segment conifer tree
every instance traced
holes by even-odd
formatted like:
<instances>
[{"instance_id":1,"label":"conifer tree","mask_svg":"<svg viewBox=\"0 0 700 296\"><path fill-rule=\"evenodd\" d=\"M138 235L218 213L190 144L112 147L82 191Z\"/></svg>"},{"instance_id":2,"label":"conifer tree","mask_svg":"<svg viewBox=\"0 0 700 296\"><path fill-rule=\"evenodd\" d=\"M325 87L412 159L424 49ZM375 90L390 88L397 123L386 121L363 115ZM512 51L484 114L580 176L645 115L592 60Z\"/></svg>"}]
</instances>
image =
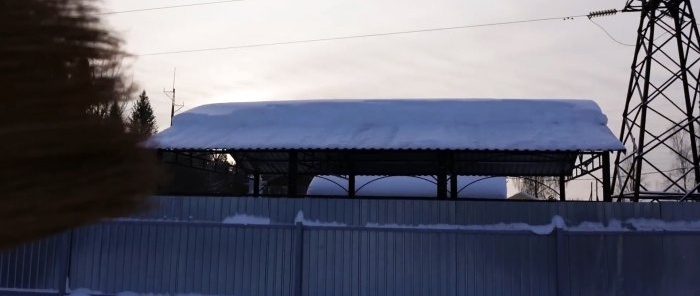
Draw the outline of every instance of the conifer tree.
<instances>
[{"instance_id":1,"label":"conifer tree","mask_svg":"<svg viewBox=\"0 0 700 296\"><path fill-rule=\"evenodd\" d=\"M148 137L156 133L157 129L156 121L153 112L149 99L144 90L137 100L132 110L131 115L129 119L129 123L131 132L144 137Z\"/></svg>"},{"instance_id":2,"label":"conifer tree","mask_svg":"<svg viewBox=\"0 0 700 296\"><path fill-rule=\"evenodd\" d=\"M125 129L125 124L123 114L124 110L123 109L123 105L118 102L113 102L110 106L107 115L106 119L113 123L113 124L118 125L122 127L122 129Z\"/></svg>"}]
</instances>

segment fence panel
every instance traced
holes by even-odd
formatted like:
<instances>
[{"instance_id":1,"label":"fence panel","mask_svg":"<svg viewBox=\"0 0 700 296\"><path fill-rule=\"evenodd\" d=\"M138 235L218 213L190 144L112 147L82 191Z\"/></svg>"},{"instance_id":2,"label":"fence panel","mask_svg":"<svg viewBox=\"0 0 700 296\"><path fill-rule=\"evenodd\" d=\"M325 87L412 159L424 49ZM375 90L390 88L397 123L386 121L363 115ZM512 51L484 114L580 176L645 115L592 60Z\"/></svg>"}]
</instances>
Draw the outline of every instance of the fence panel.
<instances>
[{"instance_id":1,"label":"fence panel","mask_svg":"<svg viewBox=\"0 0 700 296\"><path fill-rule=\"evenodd\" d=\"M313 228L305 230L304 239L303 295L311 296L332 295L352 296L369 295L428 295L443 296L476 295L556 295L556 241L553 236L535 236L525 233L466 233L451 231L372 230L329 228Z\"/></svg>"},{"instance_id":2,"label":"fence panel","mask_svg":"<svg viewBox=\"0 0 700 296\"><path fill-rule=\"evenodd\" d=\"M72 254L70 284L71 288L83 288L93 291L112 294L124 291L143 293L195 293L209 295L291 295L293 264L292 252L293 227L239 227L221 224L113 222L79 229L74 236L74 248Z\"/></svg>"},{"instance_id":3,"label":"fence panel","mask_svg":"<svg viewBox=\"0 0 700 296\"><path fill-rule=\"evenodd\" d=\"M607 233L559 231L558 235L543 236L525 232L507 233L496 231L454 231L431 229L397 229L405 225L455 224L460 225L510 223L547 224L555 214L562 216L571 227L585 221L606 223L612 219L660 219L665 221L700 220L700 204L588 203L521 203L465 201L238 198L213 197L158 197L153 211L136 216L145 220L112 221L75 230L71 234L56 236L0 253L0 294L19 291L32 292L58 292L66 286L65 272L69 271L69 286L110 294L126 291L163 294L192 293L211 295L294 295L298 280L302 296L334 295L563 295L700 295L700 282L693 276L700 272L700 234L696 233L630 231ZM236 214L269 217L274 225L252 226L220 224L224 218ZM307 220L344 223L347 227L304 227L300 237L291 223L300 209ZM398 224L394 229L363 228L369 223ZM296 237L302 238L301 256L297 257ZM297 276L296 258L301 258L300 272Z\"/></svg>"},{"instance_id":4,"label":"fence panel","mask_svg":"<svg viewBox=\"0 0 700 296\"><path fill-rule=\"evenodd\" d=\"M700 246L700 236L696 233L677 234L660 232L652 233L621 232L623 233L586 234L572 233L566 234L566 255L570 260L567 280L571 283L570 288L565 295L579 296L594 295L700 295L700 282L692 277L700 272L700 256L697 251Z\"/></svg>"},{"instance_id":5,"label":"fence panel","mask_svg":"<svg viewBox=\"0 0 700 296\"><path fill-rule=\"evenodd\" d=\"M67 237L63 235L57 235L48 238L22 245L18 248L0 253L0 290L30 290L38 292L45 292L58 291L61 286L65 286L65 271L66 263L65 259L68 253Z\"/></svg>"},{"instance_id":6,"label":"fence panel","mask_svg":"<svg viewBox=\"0 0 700 296\"><path fill-rule=\"evenodd\" d=\"M664 253L655 255L662 257L659 259L661 266L657 271L657 275L661 280L660 288L666 295L700 295L700 281L697 276L700 272L700 234L667 234L663 236Z\"/></svg>"}]
</instances>

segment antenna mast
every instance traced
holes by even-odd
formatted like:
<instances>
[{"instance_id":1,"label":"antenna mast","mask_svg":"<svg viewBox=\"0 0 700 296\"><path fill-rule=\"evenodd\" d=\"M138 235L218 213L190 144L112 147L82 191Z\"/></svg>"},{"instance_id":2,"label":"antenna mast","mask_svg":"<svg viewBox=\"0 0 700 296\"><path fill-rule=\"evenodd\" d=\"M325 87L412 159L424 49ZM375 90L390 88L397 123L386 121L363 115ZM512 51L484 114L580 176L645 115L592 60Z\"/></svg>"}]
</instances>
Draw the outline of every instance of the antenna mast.
<instances>
[{"instance_id":1,"label":"antenna mast","mask_svg":"<svg viewBox=\"0 0 700 296\"><path fill-rule=\"evenodd\" d=\"M176 104L176 90L175 86L176 76L176 68L174 68L172 89L171 91L163 90L163 91L171 100L171 107L170 126L174 125L173 124L173 120L175 113L175 112L179 111L183 106L184 108L184 104L180 104L180 105ZM178 107L177 109L175 108Z\"/></svg>"}]
</instances>

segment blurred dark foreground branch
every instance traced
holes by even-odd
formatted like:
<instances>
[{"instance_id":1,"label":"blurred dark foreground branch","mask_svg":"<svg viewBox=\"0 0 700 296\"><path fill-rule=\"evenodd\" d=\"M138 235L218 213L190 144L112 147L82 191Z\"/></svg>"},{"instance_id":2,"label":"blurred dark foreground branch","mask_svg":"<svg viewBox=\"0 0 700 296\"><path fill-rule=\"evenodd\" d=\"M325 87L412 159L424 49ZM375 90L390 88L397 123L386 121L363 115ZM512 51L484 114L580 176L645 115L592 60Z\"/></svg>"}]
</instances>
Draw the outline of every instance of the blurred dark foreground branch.
<instances>
[{"instance_id":1,"label":"blurred dark foreground branch","mask_svg":"<svg viewBox=\"0 0 700 296\"><path fill-rule=\"evenodd\" d=\"M156 165L152 153L139 145L146 139L125 132L122 121L102 117L96 110L122 101L130 95L130 88L117 72L125 54L119 50L121 41L101 26L92 0L0 0L0 249L105 218L125 215L144 208L156 175Z\"/></svg>"}]
</instances>

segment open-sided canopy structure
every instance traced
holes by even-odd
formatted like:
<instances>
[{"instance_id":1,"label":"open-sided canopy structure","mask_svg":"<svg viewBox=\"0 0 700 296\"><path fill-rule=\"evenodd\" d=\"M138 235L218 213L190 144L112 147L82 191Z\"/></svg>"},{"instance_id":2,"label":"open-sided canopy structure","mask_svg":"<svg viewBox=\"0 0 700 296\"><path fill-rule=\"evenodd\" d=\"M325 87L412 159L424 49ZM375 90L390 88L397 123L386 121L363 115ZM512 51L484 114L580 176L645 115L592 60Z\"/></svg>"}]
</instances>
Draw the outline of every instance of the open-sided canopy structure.
<instances>
[{"instance_id":1,"label":"open-sided canopy structure","mask_svg":"<svg viewBox=\"0 0 700 296\"><path fill-rule=\"evenodd\" d=\"M438 175L438 184L447 180L447 176L468 175L512 176L560 176L563 184L564 176L572 176L577 158L584 154L599 155L602 163L607 163L608 152L625 149L607 127L607 119L595 102L586 100L470 99L414 99L410 100L326 100L213 104L197 107L175 117L173 126L155 136L149 145L162 150L183 151L213 151L230 153L241 167L252 174L285 174L290 176L290 181L300 174L313 175ZM438 192L439 197L447 192Z\"/></svg>"}]
</instances>

